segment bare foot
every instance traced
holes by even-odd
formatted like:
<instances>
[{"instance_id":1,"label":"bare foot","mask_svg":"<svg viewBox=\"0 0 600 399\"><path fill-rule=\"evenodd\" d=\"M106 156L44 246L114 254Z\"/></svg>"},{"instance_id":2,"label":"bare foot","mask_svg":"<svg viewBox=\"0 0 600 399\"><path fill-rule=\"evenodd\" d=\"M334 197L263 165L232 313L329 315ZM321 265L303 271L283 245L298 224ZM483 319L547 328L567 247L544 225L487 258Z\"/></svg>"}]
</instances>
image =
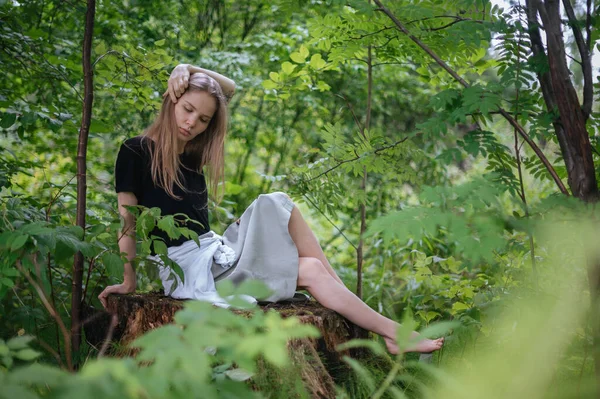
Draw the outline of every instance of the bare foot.
<instances>
[{"instance_id":1,"label":"bare foot","mask_svg":"<svg viewBox=\"0 0 600 399\"><path fill-rule=\"evenodd\" d=\"M443 346L444 338L443 337L435 340L428 339L424 339L412 345L404 350L404 352L411 352L428 353L439 350ZM390 353L394 355L398 353L399 349L394 339L386 337L384 338L387 348Z\"/></svg>"}]
</instances>

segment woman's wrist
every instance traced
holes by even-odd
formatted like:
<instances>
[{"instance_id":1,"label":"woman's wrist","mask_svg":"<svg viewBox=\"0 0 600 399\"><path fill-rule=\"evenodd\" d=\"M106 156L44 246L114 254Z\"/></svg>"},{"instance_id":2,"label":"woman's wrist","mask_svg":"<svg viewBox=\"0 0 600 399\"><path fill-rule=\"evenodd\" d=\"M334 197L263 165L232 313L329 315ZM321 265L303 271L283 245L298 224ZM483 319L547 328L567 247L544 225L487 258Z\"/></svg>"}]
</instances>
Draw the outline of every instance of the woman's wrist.
<instances>
[{"instance_id":1,"label":"woman's wrist","mask_svg":"<svg viewBox=\"0 0 600 399\"><path fill-rule=\"evenodd\" d=\"M134 278L133 280L129 279L125 279L122 285L128 292L134 292L136 288L136 281Z\"/></svg>"}]
</instances>

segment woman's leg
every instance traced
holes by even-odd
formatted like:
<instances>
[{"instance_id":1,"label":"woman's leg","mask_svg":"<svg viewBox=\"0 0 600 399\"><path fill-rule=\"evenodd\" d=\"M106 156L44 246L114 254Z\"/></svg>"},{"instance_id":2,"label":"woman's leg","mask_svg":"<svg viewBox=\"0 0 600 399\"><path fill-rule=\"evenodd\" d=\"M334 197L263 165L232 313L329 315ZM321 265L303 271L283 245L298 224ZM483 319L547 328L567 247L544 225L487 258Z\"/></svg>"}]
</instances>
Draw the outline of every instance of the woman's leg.
<instances>
[{"instance_id":1,"label":"woman's leg","mask_svg":"<svg viewBox=\"0 0 600 399\"><path fill-rule=\"evenodd\" d=\"M384 339L389 351L394 354L398 353L398 348L395 342L397 323L376 312L343 285L337 282L323 263L317 257L299 257L299 268L298 287L309 291L320 304L337 312L358 326L381 335ZM429 352L440 349L443 343L443 338L436 340L423 339L406 351Z\"/></svg>"},{"instance_id":2,"label":"woman's leg","mask_svg":"<svg viewBox=\"0 0 600 399\"><path fill-rule=\"evenodd\" d=\"M333 279L342 285L345 285L335 272L328 261L316 237L304 219L296 206L293 207L288 227L289 232L298 250L299 257L313 257L319 259Z\"/></svg>"}]
</instances>

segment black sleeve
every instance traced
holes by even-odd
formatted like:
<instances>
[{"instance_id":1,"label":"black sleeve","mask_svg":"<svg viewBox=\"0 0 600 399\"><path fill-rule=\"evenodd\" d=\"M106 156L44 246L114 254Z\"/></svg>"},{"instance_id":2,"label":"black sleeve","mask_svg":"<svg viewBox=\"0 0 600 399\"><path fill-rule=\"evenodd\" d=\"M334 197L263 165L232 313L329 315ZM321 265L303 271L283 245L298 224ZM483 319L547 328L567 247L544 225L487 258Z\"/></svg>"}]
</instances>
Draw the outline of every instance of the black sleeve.
<instances>
[{"instance_id":1,"label":"black sleeve","mask_svg":"<svg viewBox=\"0 0 600 399\"><path fill-rule=\"evenodd\" d=\"M142 183L142 160L141 155L138 151L142 149L128 145L127 143L123 143L119 151L115 167L115 189L117 193L122 192L133 192L139 200L140 198Z\"/></svg>"}]
</instances>

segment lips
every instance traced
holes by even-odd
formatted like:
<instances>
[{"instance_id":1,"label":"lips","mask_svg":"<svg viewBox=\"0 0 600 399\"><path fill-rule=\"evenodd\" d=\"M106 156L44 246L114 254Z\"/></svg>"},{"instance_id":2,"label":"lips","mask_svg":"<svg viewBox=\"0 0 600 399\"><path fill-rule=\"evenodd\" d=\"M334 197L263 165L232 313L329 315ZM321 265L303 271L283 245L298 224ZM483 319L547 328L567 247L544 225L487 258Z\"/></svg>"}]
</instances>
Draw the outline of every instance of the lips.
<instances>
[{"instance_id":1,"label":"lips","mask_svg":"<svg viewBox=\"0 0 600 399\"><path fill-rule=\"evenodd\" d=\"M183 128L179 127L179 131L184 135L187 137L189 137L191 135L189 131L190 130L187 130Z\"/></svg>"}]
</instances>

